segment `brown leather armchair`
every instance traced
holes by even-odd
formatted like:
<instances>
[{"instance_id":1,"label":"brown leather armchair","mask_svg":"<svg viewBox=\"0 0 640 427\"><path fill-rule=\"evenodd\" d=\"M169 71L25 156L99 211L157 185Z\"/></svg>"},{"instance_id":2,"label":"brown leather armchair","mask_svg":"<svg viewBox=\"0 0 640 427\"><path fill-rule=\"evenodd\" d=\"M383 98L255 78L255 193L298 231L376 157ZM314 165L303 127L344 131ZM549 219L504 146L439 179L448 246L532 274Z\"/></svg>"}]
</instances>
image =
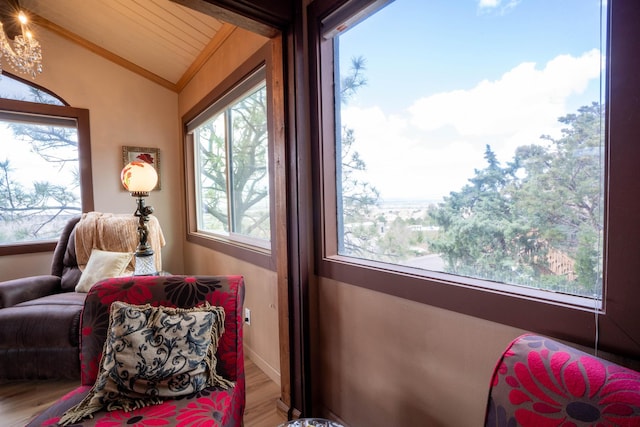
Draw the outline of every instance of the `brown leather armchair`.
<instances>
[{"instance_id":1,"label":"brown leather armchair","mask_svg":"<svg viewBox=\"0 0 640 427\"><path fill-rule=\"evenodd\" d=\"M76 379L80 377L79 346L79 319L86 294L73 292L81 274L76 261L74 231L81 216L76 216L67 222L54 251L50 275L35 276L0 282L0 379L30 379L63 378Z\"/></svg>"},{"instance_id":2,"label":"brown leather armchair","mask_svg":"<svg viewBox=\"0 0 640 427\"><path fill-rule=\"evenodd\" d=\"M106 251L133 253L138 243L138 218L132 215L90 212L73 218L66 224L54 251L50 275L35 276L0 282L0 379L34 379L63 378L78 379L80 375L79 348L79 321L86 293L75 291L83 273L81 269L87 272L88 260L94 248ZM161 248L165 243L157 218L152 217L149 224L156 268L161 271ZM122 274L133 274L133 260ZM93 277L90 273L85 279L90 281Z\"/></svg>"}]
</instances>

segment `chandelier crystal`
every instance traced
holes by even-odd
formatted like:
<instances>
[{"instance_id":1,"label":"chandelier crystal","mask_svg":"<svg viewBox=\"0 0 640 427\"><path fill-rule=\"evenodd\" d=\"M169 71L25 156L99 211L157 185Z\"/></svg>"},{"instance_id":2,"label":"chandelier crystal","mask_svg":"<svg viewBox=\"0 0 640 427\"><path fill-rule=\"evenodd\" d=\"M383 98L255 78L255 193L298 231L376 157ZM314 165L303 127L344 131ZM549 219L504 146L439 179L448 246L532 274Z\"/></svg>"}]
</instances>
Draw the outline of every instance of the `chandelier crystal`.
<instances>
[{"instance_id":1,"label":"chandelier crystal","mask_svg":"<svg viewBox=\"0 0 640 427\"><path fill-rule=\"evenodd\" d=\"M18 15L18 19L21 29L21 34L16 35L12 40L8 38L1 22L0 23L0 58L4 57L8 60L13 69L21 73L30 75L34 79L37 74L42 72L42 56L40 43L34 37L28 26L28 18L21 10ZM0 63L0 73L2 69Z\"/></svg>"}]
</instances>

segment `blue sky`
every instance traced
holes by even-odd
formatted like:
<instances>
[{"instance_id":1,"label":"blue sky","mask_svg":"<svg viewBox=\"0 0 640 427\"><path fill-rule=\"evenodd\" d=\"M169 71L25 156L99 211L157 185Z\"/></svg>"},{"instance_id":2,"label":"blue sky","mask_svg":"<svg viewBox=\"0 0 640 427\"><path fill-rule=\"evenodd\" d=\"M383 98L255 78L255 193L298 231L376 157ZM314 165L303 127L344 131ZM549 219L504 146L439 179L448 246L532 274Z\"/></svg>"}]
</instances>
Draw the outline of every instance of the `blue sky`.
<instances>
[{"instance_id":1,"label":"blue sky","mask_svg":"<svg viewBox=\"0 0 640 427\"><path fill-rule=\"evenodd\" d=\"M340 35L340 66L344 75L353 56L365 57L367 83L343 108L343 122L355 129L357 148L366 162L374 184L382 191L383 198L438 198L460 188L473 173L473 169L483 167L484 144L490 143L502 161L510 160L516 147L525 143L536 143L542 133L558 134L557 118L600 98L600 70L602 65L600 47L600 0L396 0L371 17ZM451 184L416 188L393 178L400 172L406 177L406 170L415 170L413 182L447 181ZM384 149L391 141L401 156ZM404 162L402 169L389 163L394 160ZM465 156L455 156L461 149ZM451 177L441 175L448 170ZM455 162L445 159L459 157Z\"/></svg>"}]
</instances>

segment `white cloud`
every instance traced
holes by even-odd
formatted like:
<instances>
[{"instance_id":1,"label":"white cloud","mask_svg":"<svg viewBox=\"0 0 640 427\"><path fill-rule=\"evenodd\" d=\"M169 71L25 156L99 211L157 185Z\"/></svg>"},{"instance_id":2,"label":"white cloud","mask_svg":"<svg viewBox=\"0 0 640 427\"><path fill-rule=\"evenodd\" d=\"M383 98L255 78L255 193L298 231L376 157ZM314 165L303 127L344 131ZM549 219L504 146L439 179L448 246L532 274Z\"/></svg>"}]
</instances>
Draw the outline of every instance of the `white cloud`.
<instances>
[{"instance_id":1,"label":"white cloud","mask_svg":"<svg viewBox=\"0 0 640 427\"><path fill-rule=\"evenodd\" d=\"M483 153L484 145L474 144L467 140L447 138L447 143L443 144L438 141L430 141L428 134L412 125L406 117L394 116L386 116L379 107L362 108L354 107L343 110L343 123L355 131L354 149L359 152L367 167L367 181L373 184L380 191L383 198L404 198L437 200L454 189L458 189L467 182ZM452 170L460 172L452 174Z\"/></svg>"},{"instance_id":2,"label":"white cloud","mask_svg":"<svg viewBox=\"0 0 640 427\"><path fill-rule=\"evenodd\" d=\"M479 0L479 7L482 8L494 8L500 5L500 0Z\"/></svg>"},{"instance_id":3,"label":"white cloud","mask_svg":"<svg viewBox=\"0 0 640 427\"><path fill-rule=\"evenodd\" d=\"M520 2L520 0L505 0L507 1L499 0L478 0L478 8L481 13L486 12L496 12L501 15L506 13L510 11L516 7Z\"/></svg>"},{"instance_id":4,"label":"white cloud","mask_svg":"<svg viewBox=\"0 0 640 427\"><path fill-rule=\"evenodd\" d=\"M523 63L502 75L501 79L494 81L484 80L470 90L460 90L441 93L417 100L408 110L410 123L418 129L433 131L443 127L453 127L461 136L471 138L489 137L497 141L503 141L510 138L511 142L507 148L512 150L518 145L536 142L542 130L551 131L559 127L557 119L567 113L566 101L569 96L584 92L590 80L600 77L600 55L598 50L592 50L579 57L561 55L549 61L543 69L537 69L535 63Z\"/></svg>"},{"instance_id":5,"label":"white cloud","mask_svg":"<svg viewBox=\"0 0 640 427\"><path fill-rule=\"evenodd\" d=\"M561 126L557 119L567 114L567 98L585 91L590 80L599 79L601 63L599 51L593 50L578 57L563 54L553 59L540 69L533 63L523 63L503 74L498 81L483 80L471 89L439 93L418 99L402 115L386 115L380 107L363 108L351 106L343 109L343 124L355 130L355 148L366 162L369 181L380 189L383 197L438 198L462 187L473 174L473 169L485 167L483 156L486 144L490 145L502 162L511 160L516 146L541 142L539 137L543 134L557 135Z\"/></svg>"}]
</instances>

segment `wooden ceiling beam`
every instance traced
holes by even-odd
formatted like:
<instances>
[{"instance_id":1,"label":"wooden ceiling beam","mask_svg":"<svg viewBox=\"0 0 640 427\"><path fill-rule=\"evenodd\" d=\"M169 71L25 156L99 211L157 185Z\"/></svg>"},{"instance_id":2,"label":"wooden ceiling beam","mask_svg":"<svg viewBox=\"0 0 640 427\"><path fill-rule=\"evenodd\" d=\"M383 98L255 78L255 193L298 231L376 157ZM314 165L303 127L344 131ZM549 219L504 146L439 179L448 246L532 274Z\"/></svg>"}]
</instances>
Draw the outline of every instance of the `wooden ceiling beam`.
<instances>
[{"instance_id":1,"label":"wooden ceiling beam","mask_svg":"<svg viewBox=\"0 0 640 427\"><path fill-rule=\"evenodd\" d=\"M184 88L192 79L208 60L220 47L233 32L237 27L230 24L224 23L222 27L217 31L215 35L182 76L176 85L177 92L181 92Z\"/></svg>"},{"instance_id":2,"label":"wooden ceiling beam","mask_svg":"<svg viewBox=\"0 0 640 427\"><path fill-rule=\"evenodd\" d=\"M216 18L222 21L272 39L280 33L278 26L284 26L284 22L280 22L281 20L265 15L264 19L256 20L260 17L250 15L255 15L259 10L253 9L242 2L237 1L223 1L219 0L215 2L220 4L214 4L213 0L170 0L173 2ZM261 19L265 14L260 14Z\"/></svg>"},{"instance_id":3,"label":"wooden ceiling beam","mask_svg":"<svg viewBox=\"0 0 640 427\"><path fill-rule=\"evenodd\" d=\"M177 85L126 59L121 57L106 49L89 41L78 35L38 15L29 11L30 16L33 23L49 30L68 40L73 42L104 58L125 68L174 92L178 92Z\"/></svg>"}]
</instances>

